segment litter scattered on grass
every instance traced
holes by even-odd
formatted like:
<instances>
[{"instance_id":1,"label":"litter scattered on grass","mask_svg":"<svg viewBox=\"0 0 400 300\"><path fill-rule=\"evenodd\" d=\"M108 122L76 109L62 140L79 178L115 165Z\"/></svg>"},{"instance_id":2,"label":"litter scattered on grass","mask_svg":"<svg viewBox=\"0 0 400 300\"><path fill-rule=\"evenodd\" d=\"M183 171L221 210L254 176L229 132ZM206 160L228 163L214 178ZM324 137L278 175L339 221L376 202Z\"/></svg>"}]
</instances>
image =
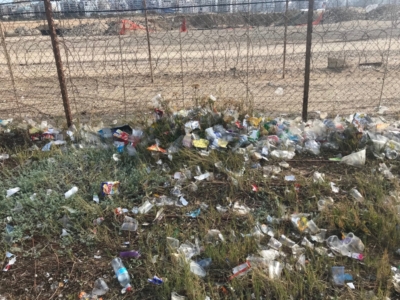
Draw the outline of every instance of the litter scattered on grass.
<instances>
[{"instance_id":1,"label":"litter scattered on grass","mask_svg":"<svg viewBox=\"0 0 400 300\"><path fill-rule=\"evenodd\" d=\"M386 266L397 261L390 256L373 257L376 246L383 243L376 230L376 224L393 235L393 241L384 242L391 247L399 241L396 236L400 199L390 194L398 182L398 153L400 149L400 131L398 122L390 123L358 113L347 118L340 117L311 120L305 123L299 118L291 119L283 117L272 119L259 114L243 115L229 108L219 113L207 107L173 112L157 107L146 125L71 128L64 132L51 128L47 122L31 126L29 133L33 143L43 146L47 171L57 176L51 169L65 166L65 180L40 179L40 184L27 184L21 179L4 180L4 212L2 216L5 221L4 240L11 248L24 245L26 239L39 240L43 233L60 245L57 255L66 249L72 249L68 256L81 260L77 245L98 245L104 242L103 252L86 256L100 264L107 258L107 270L101 270L110 286L101 278L96 278L92 293L83 292L82 298L131 292L141 294L147 283L147 293L154 293L153 298L185 299L184 295L198 299L247 298L278 298L277 290L288 291L287 298L312 299L314 295L308 289L315 277L315 293L324 297L349 296L340 286L362 292L371 284L364 285L362 280L379 281L381 292L389 293L387 282L393 280L392 290L400 290L397 269L391 274L380 270L378 259ZM380 164L368 172L379 179L379 188L374 182L366 183L360 174L376 159ZM31 211L31 205L37 210L32 209L32 226L21 223L20 215ZM376 279L363 273L353 277L349 274L364 268L371 274L381 273ZM378 221L380 212L388 215L391 225ZM7 257L9 270L16 257ZM59 281L54 283L55 291L62 290ZM327 266L331 272L332 282L327 280ZM42 201L46 215L39 215ZM40 161L32 163L33 170L40 166ZM301 283L304 288L297 290L295 283ZM292 290L287 287L288 282L294 283ZM63 164L71 154L74 158ZM285 92L278 87L277 95ZM116 277L109 276L113 268ZM373 192L372 185L380 191ZM156 102L162 103L161 95ZM10 187L18 185L24 189ZM58 151L64 155L55 156Z\"/></svg>"}]
</instances>

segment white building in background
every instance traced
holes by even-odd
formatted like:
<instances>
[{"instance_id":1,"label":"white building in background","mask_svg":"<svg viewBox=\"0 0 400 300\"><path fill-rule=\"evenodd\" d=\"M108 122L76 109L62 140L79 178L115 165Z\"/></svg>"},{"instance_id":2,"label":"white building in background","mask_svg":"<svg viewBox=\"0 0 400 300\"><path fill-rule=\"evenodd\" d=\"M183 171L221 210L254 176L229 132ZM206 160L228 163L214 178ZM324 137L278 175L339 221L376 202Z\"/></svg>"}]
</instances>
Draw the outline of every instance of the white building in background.
<instances>
[{"instance_id":1,"label":"white building in background","mask_svg":"<svg viewBox=\"0 0 400 300\"><path fill-rule=\"evenodd\" d=\"M218 12L221 13L231 13L233 12L232 7L232 0L219 0L218 4L221 6L218 6Z\"/></svg>"},{"instance_id":2,"label":"white building in background","mask_svg":"<svg viewBox=\"0 0 400 300\"><path fill-rule=\"evenodd\" d=\"M110 5L108 1L106 0L98 0L97 5L99 11L105 11L110 10Z\"/></svg>"},{"instance_id":3,"label":"white building in background","mask_svg":"<svg viewBox=\"0 0 400 300\"><path fill-rule=\"evenodd\" d=\"M127 4L130 10L131 9L141 9L139 10L143 9L143 0L126 0Z\"/></svg>"},{"instance_id":4,"label":"white building in background","mask_svg":"<svg viewBox=\"0 0 400 300\"><path fill-rule=\"evenodd\" d=\"M79 2L74 0L63 0L65 1L61 1L60 5L61 11L63 14L74 13L75 14L79 13Z\"/></svg>"},{"instance_id":5,"label":"white building in background","mask_svg":"<svg viewBox=\"0 0 400 300\"><path fill-rule=\"evenodd\" d=\"M113 10L125 10L129 9L129 7L126 0L109 0L110 9Z\"/></svg>"},{"instance_id":6,"label":"white building in background","mask_svg":"<svg viewBox=\"0 0 400 300\"><path fill-rule=\"evenodd\" d=\"M40 2L35 2L31 4L32 7L35 13L45 13L44 2L42 1L38 1ZM61 12L61 5L59 1L55 2L50 2L52 7L52 11L56 13Z\"/></svg>"},{"instance_id":7,"label":"white building in background","mask_svg":"<svg viewBox=\"0 0 400 300\"><path fill-rule=\"evenodd\" d=\"M176 1L174 0L163 0L162 3L162 8L168 8L175 7L176 5Z\"/></svg>"},{"instance_id":8,"label":"white building in background","mask_svg":"<svg viewBox=\"0 0 400 300\"><path fill-rule=\"evenodd\" d=\"M272 2L267 1L267 3L258 3L250 4L250 12L255 13L259 13L272 12L274 11L275 3L270 3ZM251 0L250 2L252 2Z\"/></svg>"},{"instance_id":9,"label":"white building in background","mask_svg":"<svg viewBox=\"0 0 400 300\"><path fill-rule=\"evenodd\" d=\"M162 0L146 0L146 4L147 8L154 12L161 13L161 9L163 6Z\"/></svg>"},{"instance_id":10,"label":"white building in background","mask_svg":"<svg viewBox=\"0 0 400 300\"><path fill-rule=\"evenodd\" d=\"M250 9L249 8L248 0L232 0L232 12L237 13L241 13L246 12ZM250 0L250 2L254 1L255 0Z\"/></svg>"},{"instance_id":11,"label":"white building in background","mask_svg":"<svg viewBox=\"0 0 400 300\"><path fill-rule=\"evenodd\" d=\"M89 0L81 0L78 5L79 7L80 12L84 14L85 16L90 17L92 14L93 13L98 10L98 8L97 1Z\"/></svg>"},{"instance_id":12,"label":"white building in background","mask_svg":"<svg viewBox=\"0 0 400 300\"><path fill-rule=\"evenodd\" d=\"M218 7L217 5L219 4L219 0L208 0L208 4L210 4L209 12L217 13L218 11Z\"/></svg>"},{"instance_id":13,"label":"white building in background","mask_svg":"<svg viewBox=\"0 0 400 300\"><path fill-rule=\"evenodd\" d=\"M200 13L208 13L212 12L211 2L213 2L210 0L195 0L196 4L197 5L199 6L198 11Z\"/></svg>"},{"instance_id":14,"label":"white building in background","mask_svg":"<svg viewBox=\"0 0 400 300\"><path fill-rule=\"evenodd\" d=\"M196 14L199 12L199 8L198 8L196 3L192 0L178 0L177 4L178 8L176 10L181 13L188 14Z\"/></svg>"}]
</instances>

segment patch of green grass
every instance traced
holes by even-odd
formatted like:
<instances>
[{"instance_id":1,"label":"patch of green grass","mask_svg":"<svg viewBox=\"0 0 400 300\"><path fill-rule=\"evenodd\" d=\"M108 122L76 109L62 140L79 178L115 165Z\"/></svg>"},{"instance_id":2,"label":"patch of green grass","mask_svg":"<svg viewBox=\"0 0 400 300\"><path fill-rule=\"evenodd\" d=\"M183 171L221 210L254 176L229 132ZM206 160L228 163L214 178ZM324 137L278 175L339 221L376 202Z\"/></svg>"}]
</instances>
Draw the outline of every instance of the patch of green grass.
<instances>
[{"instance_id":1,"label":"patch of green grass","mask_svg":"<svg viewBox=\"0 0 400 300\"><path fill-rule=\"evenodd\" d=\"M9 250L19 256L11 271L0 274L0 281L10 283L0 292L12 299L21 299L28 289L36 299L49 299L61 294L72 300L82 289L90 293L94 279L105 276L111 291L105 296L110 299L123 299L128 296L137 299L170 299L171 292L175 291L189 299L204 299L207 294L213 299L251 299L252 295L269 299L364 299L371 290L379 299L394 294L390 279L390 266L400 264L394 253L400 242L397 202L388 196L390 191L398 189L397 185L370 171L377 164L373 163L361 169L330 163L315 164L301 161L310 159L304 156L290 163L292 169L282 171L275 180L264 176L261 169L251 169L252 161L245 162L242 155L213 151L205 157L190 149L183 149L171 159L144 151L136 158L123 154L118 162L112 160L113 150L95 149L74 150L69 147L64 151L56 148L50 152L33 152L17 149L13 159L17 167L1 169L0 186L0 219L6 224L13 226L12 243L5 242L5 229L2 233L3 241L0 247L0 256ZM282 247L286 256L278 259L286 265L280 279L273 280L268 277L268 267L261 264L243 276L228 281L234 267L245 262L248 255L258 255L259 245L265 246L270 238L266 235L260 238L244 236L252 232L257 222L265 224L267 215L278 217L302 212L311 214L317 225L328 230L327 236L353 232L362 239L366 247L364 263L345 257L328 258L308 249L305 254L307 261L305 270L298 270L290 248ZM192 190L190 181L182 182L180 187L189 203L188 207L163 206L165 217L160 221L153 221L159 208L155 206L145 215L127 214L136 218L140 224L137 232L120 231L123 217L114 214L116 207L131 209L158 195L170 196L170 189L178 182L171 180L171 173L189 168L194 176L198 165L202 171L214 172L214 179L197 182L198 191ZM176 258L176 251L167 247L167 236L194 243L197 237L202 247L201 253L192 259L212 258L212 263L205 278L201 278L190 272L189 266ZM124 262L133 278L134 295L121 297L119 284L113 276L110 260L126 249L140 250L143 256L139 259L125 259ZM331 283L330 267L342 265L353 275L356 290L337 287ZM120 194L100 199L100 205L92 201L93 193L100 193L100 182L117 180L121 182ZM277 239L282 233L299 243L304 235L296 230L288 220L272 225ZM253 209L248 215L238 216L231 211L223 214L217 211L216 204L227 206L237 201ZM332 194L329 182L334 181L344 192L355 186L365 197L365 202L357 203L346 193ZM332 196L336 202L331 208L318 213L317 202L323 196ZM207 244L206 233L212 229L220 230L226 241L217 240ZM196 218L190 218L185 214L198 208L202 202L210 206ZM165 278L162 286L151 286L146 280L154 275ZM326 174L325 183L313 183L312 174L317 170ZM73 186L79 187L78 193L66 200L63 194ZM6 190L18 186L22 190L9 198L5 197ZM298 186L283 180L284 175L295 175ZM163 166L155 163L160 158L170 168L169 172L163 171ZM99 226L93 225L93 219L104 217L104 222ZM62 228L67 229L71 236L60 238ZM50 289L53 282L63 283L58 289ZM251 183L260 187L258 192L252 191ZM215 166L216 162L222 162L222 169ZM130 242L129 248L124 248L123 242ZM33 201L29 197L34 193L38 194ZM263 164L278 164L275 160ZM242 174L237 173L244 167L246 171ZM94 255L100 255L101 259L94 259ZM315 247L327 245L315 243ZM54 190L48 195L47 189Z\"/></svg>"}]
</instances>

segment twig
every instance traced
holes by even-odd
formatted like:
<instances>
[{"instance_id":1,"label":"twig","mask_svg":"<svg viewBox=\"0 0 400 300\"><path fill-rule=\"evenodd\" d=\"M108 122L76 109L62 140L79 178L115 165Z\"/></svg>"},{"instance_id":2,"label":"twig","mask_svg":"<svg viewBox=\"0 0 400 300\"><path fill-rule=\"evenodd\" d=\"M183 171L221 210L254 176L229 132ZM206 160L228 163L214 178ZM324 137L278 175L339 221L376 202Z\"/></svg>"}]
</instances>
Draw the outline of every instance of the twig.
<instances>
[{"instance_id":1,"label":"twig","mask_svg":"<svg viewBox=\"0 0 400 300\"><path fill-rule=\"evenodd\" d=\"M55 296L59 288L58 286L55 291L49 299L50 300Z\"/></svg>"},{"instance_id":2,"label":"twig","mask_svg":"<svg viewBox=\"0 0 400 300\"><path fill-rule=\"evenodd\" d=\"M75 265L75 262L74 262L70 272L68 276L68 279L72 278L71 277L71 275Z\"/></svg>"},{"instance_id":3,"label":"twig","mask_svg":"<svg viewBox=\"0 0 400 300\"><path fill-rule=\"evenodd\" d=\"M36 294L36 278L37 274L36 269L37 271L36 255L36 251L35 247L34 238L32 238L33 250L35 251L33 252L34 258L34 291Z\"/></svg>"},{"instance_id":4,"label":"twig","mask_svg":"<svg viewBox=\"0 0 400 300\"><path fill-rule=\"evenodd\" d=\"M52 245L50 245L52 250L53 250L54 254L55 254L58 266L58 270L56 271L59 271L60 265L58 256L55 251L52 247Z\"/></svg>"}]
</instances>

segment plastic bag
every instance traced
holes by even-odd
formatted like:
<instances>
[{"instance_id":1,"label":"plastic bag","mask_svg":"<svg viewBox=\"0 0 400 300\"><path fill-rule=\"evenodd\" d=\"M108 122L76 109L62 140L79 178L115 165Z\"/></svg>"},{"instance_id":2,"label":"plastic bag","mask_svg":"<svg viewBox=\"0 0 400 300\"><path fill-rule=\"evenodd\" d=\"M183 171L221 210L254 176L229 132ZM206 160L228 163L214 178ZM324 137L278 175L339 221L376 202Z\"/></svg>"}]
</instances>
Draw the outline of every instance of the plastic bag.
<instances>
[{"instance_id":1,"label":"plastic bag","mask_svg":"<svg viewBox=\"0 0 400 300\"><path fill-rule=\"evenodd\" d=\"M320 145L314 140L307 140L309 141L305 142L305 149L312 154L317 155L321 154L320 153Z\"/></svg>"},{"instance_id":2,"label":"plastic bag","mask_svg":"<svg viewBox=\"0 0 400 300\"><path fill-rule=\"evenodd\" d=\"M341 162L346 164L349 165L357 167L365 165L366 159L366 150L364 149L362 150L343 157L341 161Z\"/></svg>"}]
</instances>

